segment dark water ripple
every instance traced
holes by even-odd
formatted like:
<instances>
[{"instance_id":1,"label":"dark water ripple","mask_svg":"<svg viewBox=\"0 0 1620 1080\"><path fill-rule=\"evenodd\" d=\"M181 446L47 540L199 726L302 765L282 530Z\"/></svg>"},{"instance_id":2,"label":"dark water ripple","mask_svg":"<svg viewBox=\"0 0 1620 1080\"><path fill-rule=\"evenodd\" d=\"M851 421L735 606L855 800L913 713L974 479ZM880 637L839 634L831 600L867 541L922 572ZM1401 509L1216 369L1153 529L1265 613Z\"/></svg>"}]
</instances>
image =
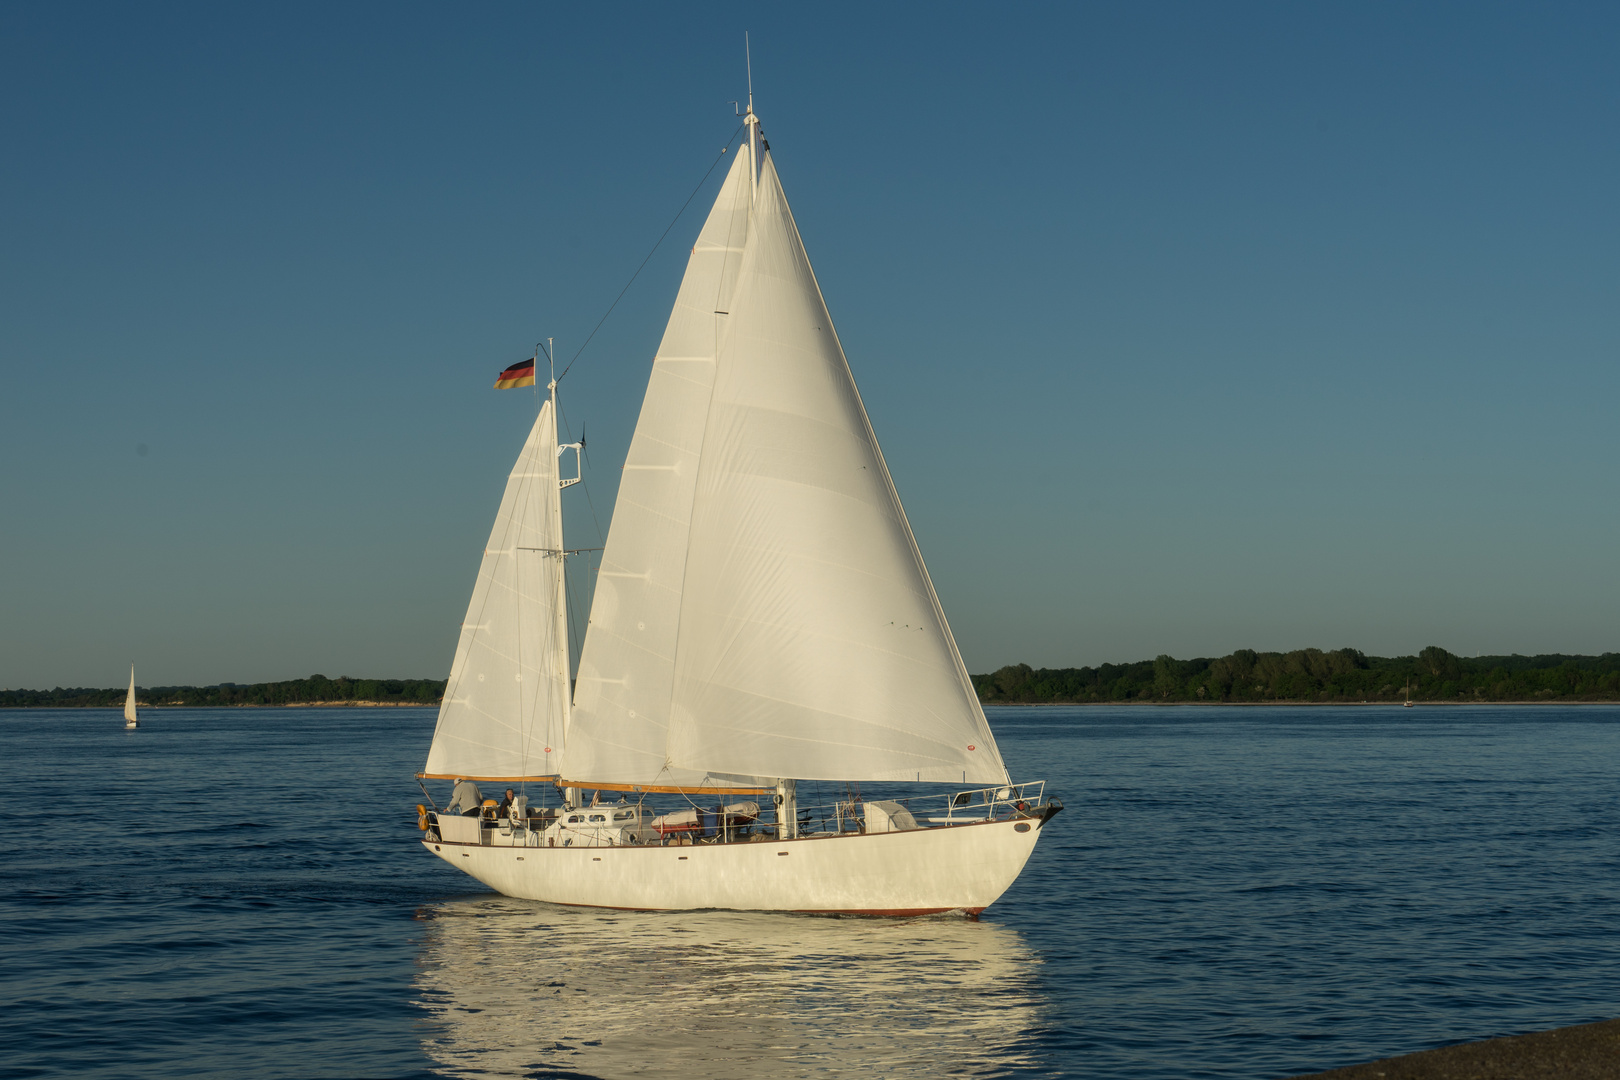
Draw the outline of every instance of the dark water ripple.
<instances>
[{"instance_id":1,"label":"dark water ripple","mask_svg":"<svg viewBox=\"0 0 1620 1080\"><path fill-rule=\"evenodd\" d=\"M421 851L414 839L414 781L433 722L429 710L155 710L140 731L126 734L112 711L0 713L7 749L0 823L10 841L0 871L0 1076L157 1077L908 1076L1277 1077L1444 1043L1620 1015L1620 708L1475 707L1464 709L1003 709L992 720L1017 776L1046 776L1067 804L1017 885L982 921L814 919L723 913L665 916L570 911L496 897Z\"/></svg>"}]
</instances>

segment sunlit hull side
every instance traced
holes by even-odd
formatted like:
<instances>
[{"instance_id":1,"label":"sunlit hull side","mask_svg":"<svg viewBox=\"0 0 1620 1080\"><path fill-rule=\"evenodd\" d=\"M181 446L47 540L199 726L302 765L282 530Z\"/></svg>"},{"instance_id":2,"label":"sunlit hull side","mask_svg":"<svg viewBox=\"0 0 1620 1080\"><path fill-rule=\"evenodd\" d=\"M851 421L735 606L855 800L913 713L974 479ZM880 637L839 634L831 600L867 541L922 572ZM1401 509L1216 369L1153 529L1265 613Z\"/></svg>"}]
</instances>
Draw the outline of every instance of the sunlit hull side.
<instances>
[{"instance_id":1,"label":"sunlit hull side","mask_svg":"<svg viewBox=\"0 0 1620 1080\"><path fill-rule=\"evenodd\" d=\"M1045 818L1038 816L899 832L689 846L520 847L423 841L428 850L504 895L559 904L635 910L721 909L807 913L912 916L956 911L977 914L1000 897L1018 876L1038 841Z\"/></svg>"}]
</instances>

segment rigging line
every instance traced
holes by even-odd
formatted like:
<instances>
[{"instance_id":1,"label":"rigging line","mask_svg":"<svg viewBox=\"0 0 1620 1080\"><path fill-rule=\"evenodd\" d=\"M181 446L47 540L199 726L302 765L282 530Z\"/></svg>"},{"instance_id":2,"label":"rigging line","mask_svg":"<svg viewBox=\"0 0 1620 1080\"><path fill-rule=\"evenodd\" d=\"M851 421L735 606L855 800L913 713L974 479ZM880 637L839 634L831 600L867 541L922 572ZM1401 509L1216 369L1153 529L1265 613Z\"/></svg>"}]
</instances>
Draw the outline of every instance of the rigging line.
<instances>
[{"instance_id":1,"label":"rigging line","mask_svg":"<svg viewBox=\"0 0 1620 1080\"><path fill-rule=\"evenodd\" d=\"M742 129L743 125L739 125L729 138L721 151L658 240L630 278L626 285L560 375L556 376L558 383L565 376L621 300L695 197L703 187L714 170L726 154L731 142Z\"/></svg>"},{"instance_id":2,"label":"rigging line","mask_svg":"<svg viewBox=\"0 0 1620 1080\"><path fill-rule=\"evenodd\" d=\"M579 605L576 601L577 585L569 585L567 573L567 561L565 558L562 562L563 585L566 598L566 611L571 638L569 652L569 682L572 683L574 667L573 643L578 642L582 652L583 638L579 625ZM572 702L572 685L567 685L563 689L566 696Z\"/></svg>"}]
</instances>

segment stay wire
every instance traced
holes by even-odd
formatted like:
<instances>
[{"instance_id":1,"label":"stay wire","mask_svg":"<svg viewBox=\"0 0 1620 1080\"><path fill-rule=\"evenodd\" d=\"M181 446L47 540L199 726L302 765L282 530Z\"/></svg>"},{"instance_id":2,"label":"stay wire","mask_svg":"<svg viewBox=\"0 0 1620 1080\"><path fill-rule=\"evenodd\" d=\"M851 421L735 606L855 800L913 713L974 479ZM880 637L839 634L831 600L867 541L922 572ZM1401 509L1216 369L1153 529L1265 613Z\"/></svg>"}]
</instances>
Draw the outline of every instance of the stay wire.
<instances>
[{"instance_id":1,"label":"stay wire","mask_svg":"<svg viewBox=\"0 0 1620 1080\"><path fill-rule=\"evenodd\" d=\"M744 126L740 124L728 139L726 144L657 241L593 330L557 378L558 383L566 375L624 296L693 200L706 183L709 177L728 151L731 143Z\"/></svg>"}]
</instances>

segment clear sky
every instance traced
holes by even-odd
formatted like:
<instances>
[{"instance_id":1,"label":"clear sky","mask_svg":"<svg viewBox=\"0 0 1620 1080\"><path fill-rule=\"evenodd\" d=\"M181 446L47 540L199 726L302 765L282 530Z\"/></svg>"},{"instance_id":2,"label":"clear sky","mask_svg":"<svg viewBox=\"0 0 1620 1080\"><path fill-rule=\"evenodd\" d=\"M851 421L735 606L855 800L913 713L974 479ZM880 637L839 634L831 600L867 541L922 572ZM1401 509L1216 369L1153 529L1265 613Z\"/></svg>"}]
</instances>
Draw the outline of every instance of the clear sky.
<instances>
[{"instance_id":1,"label":"clear sky","mask_svg":"<svg viewBox=\"0 0 1620 1080\"><path fill-rule=\"evenodd\" d=\"M494 375L550 335L572 356L737 126L729 102L745 95L742 31L753 32L756 105L886 454L970 670L1320 646L1400 655L1433 643L1460 653L1620 650L1620 10L1611 5L1357 4L753 5L338 4L6 5L0 28L0 686L119 685L133 660L143 684L241 682L309 675L444 676L502 484L532 417L532 395L490 390ZM592 469L569 497L570 541L591 545L607 524L646 372L718 170L562 386L569 427L588 426Z\"/></svg>"}]
</instances>

